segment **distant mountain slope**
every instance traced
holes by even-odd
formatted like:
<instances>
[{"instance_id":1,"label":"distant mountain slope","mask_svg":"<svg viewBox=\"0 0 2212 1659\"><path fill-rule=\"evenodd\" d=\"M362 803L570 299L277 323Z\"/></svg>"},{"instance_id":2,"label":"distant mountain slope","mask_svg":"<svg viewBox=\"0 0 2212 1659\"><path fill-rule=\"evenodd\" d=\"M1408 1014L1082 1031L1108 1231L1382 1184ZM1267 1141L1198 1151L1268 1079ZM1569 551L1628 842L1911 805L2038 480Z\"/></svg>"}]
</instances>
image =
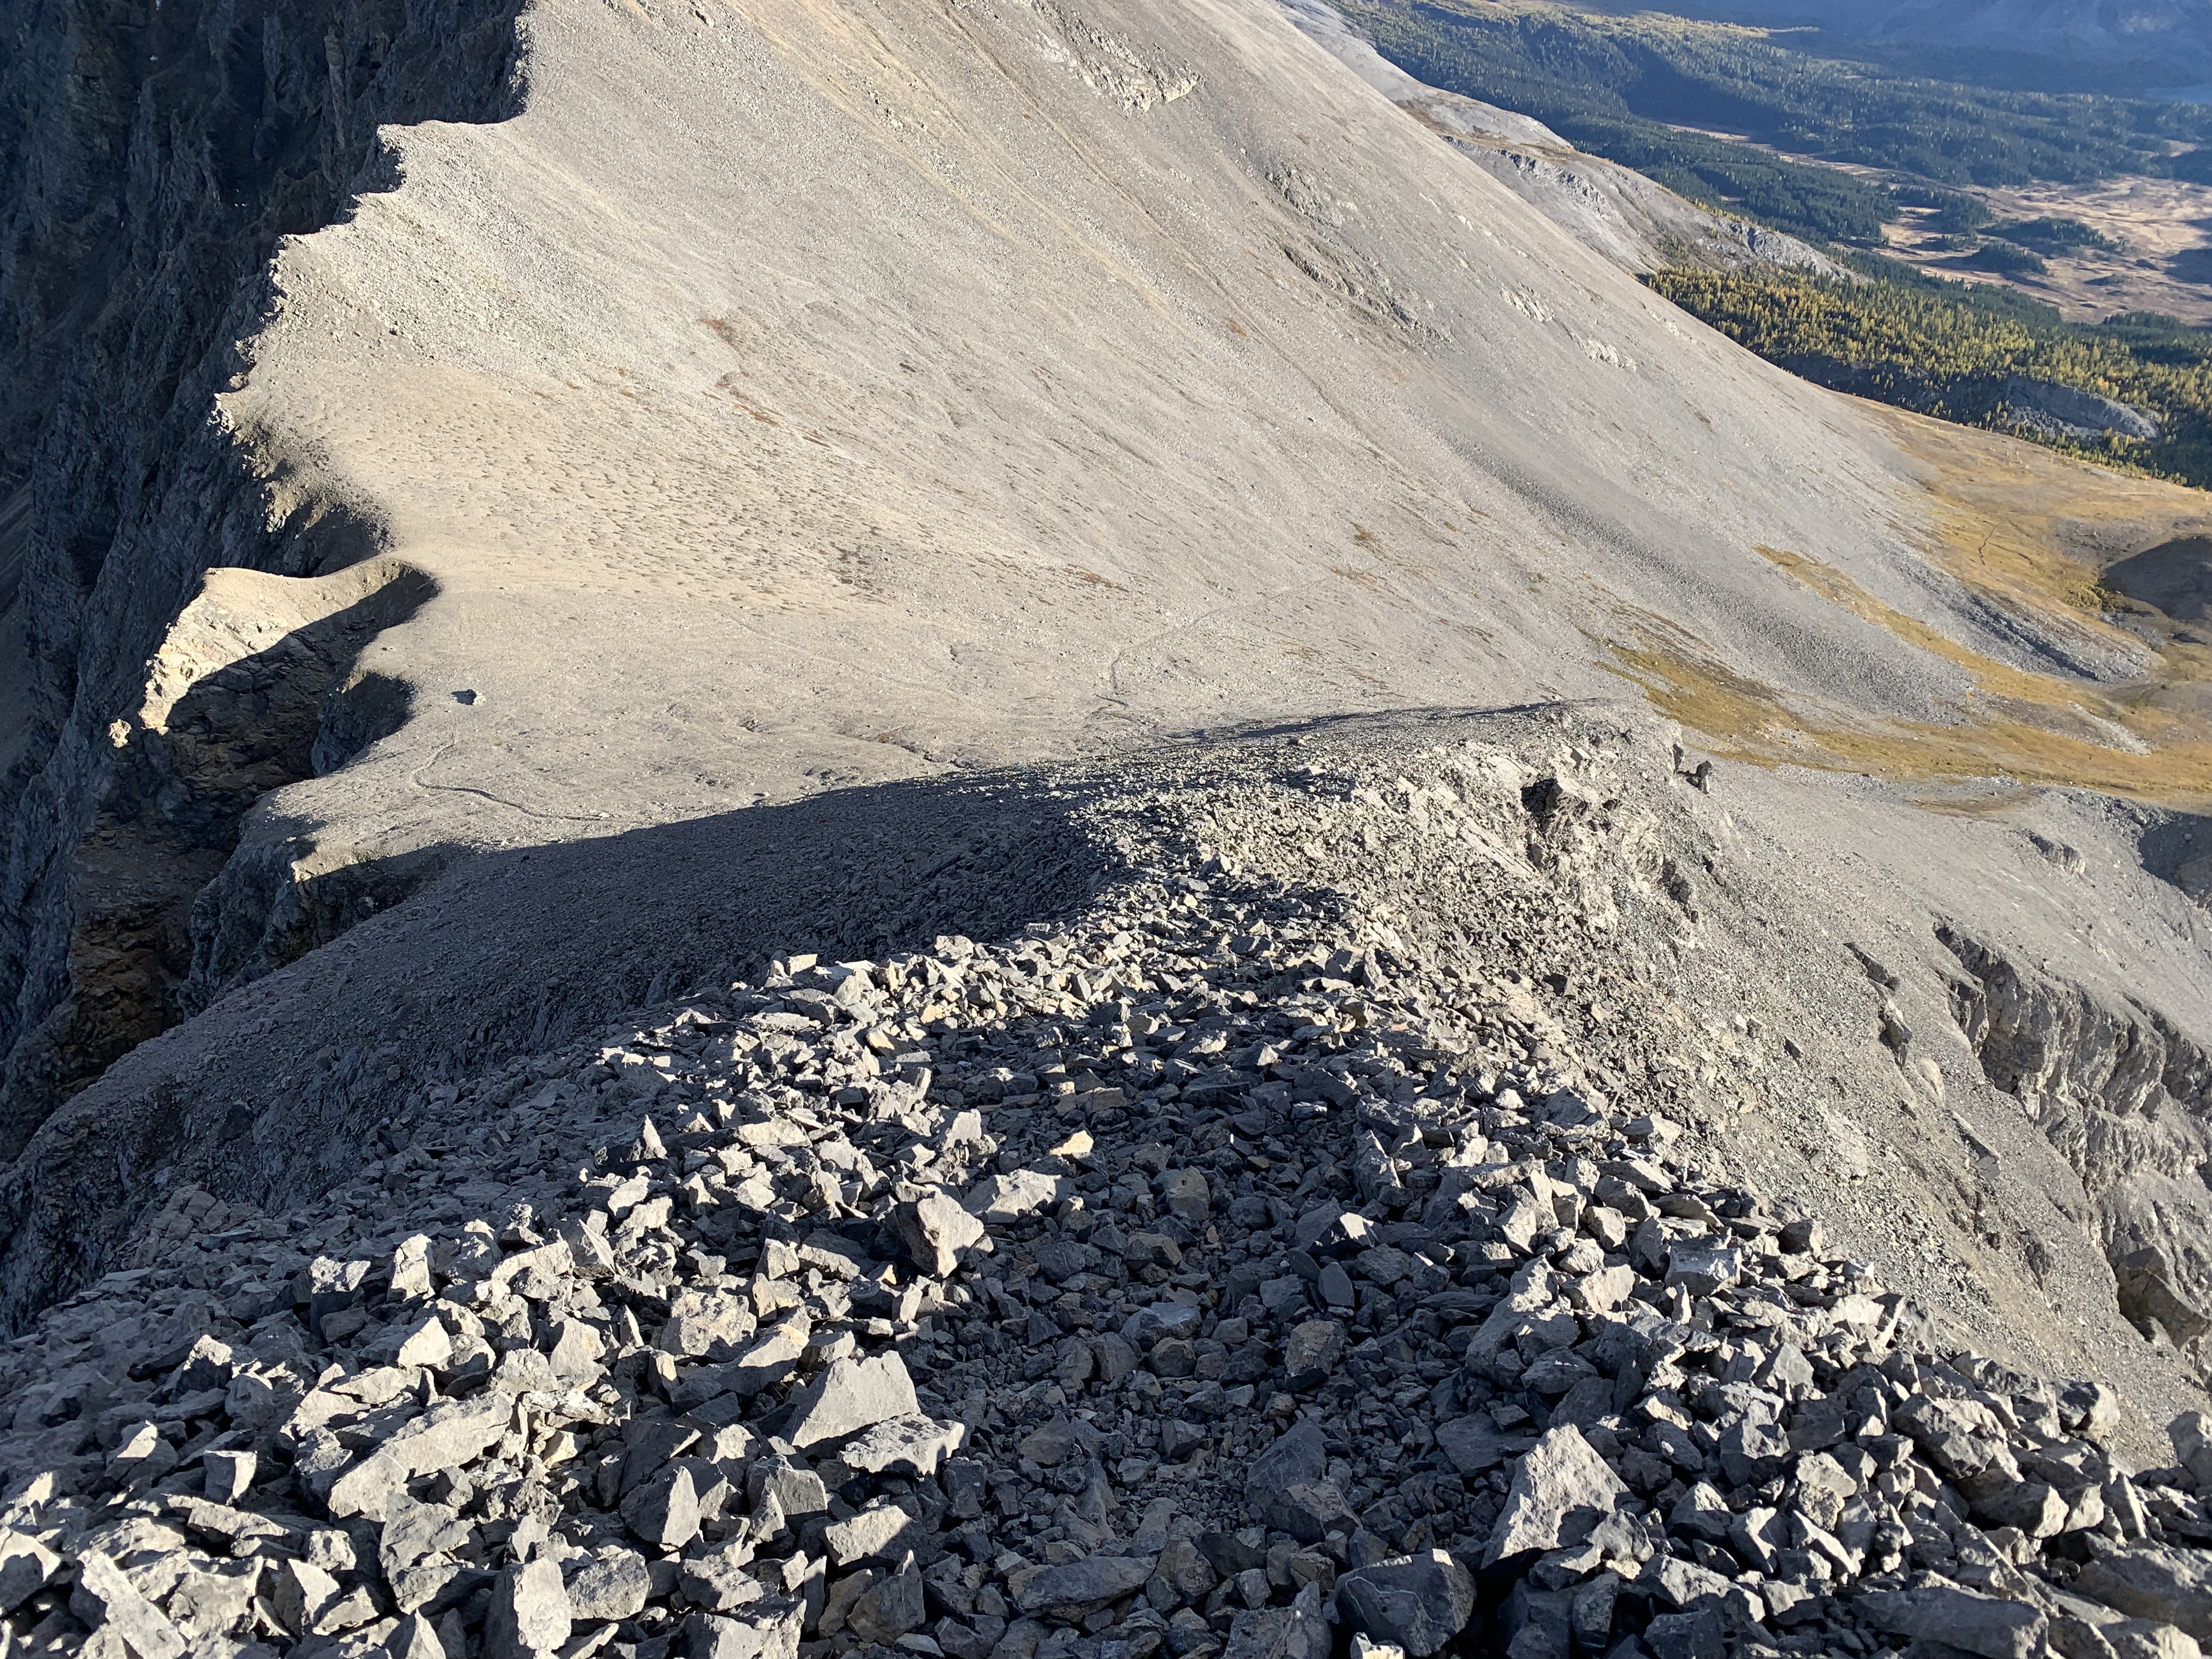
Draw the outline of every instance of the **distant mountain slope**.
<instances>
[{"instance_id":1,"label":"distant mountain slope","mask_svg":"<svg viewBox=\"0 0 2212 1659\"><path fill-rule=\"evenodd\" d=\"M1824 276L1844 276L1844 270L1808 242L1753 221L1703 207L1628 167L1584 153L1539 120L1422 82L1385 58L1325 0L1282 0L1285 9L1299 27L1361 77L1601 256L1633 273L1645 276L1668 267L1729 272L1753 267L1792 269Z\"/></svg>"},{"instance_id":2,"label":"distant mountain slope","mask_svg":"<svg viewBox=\"0 0 2212 1659\"><path fill-rule=\"evenodd\" d=\"M1770 25L1811 24L1854 37L2054 57L2074 55L2112 62L2161 61L2173 69L2172 85L2182 85L2212 72L2212 0L1716 0L1681 9L1697 15Z\"/></svg>"}]
</instances>

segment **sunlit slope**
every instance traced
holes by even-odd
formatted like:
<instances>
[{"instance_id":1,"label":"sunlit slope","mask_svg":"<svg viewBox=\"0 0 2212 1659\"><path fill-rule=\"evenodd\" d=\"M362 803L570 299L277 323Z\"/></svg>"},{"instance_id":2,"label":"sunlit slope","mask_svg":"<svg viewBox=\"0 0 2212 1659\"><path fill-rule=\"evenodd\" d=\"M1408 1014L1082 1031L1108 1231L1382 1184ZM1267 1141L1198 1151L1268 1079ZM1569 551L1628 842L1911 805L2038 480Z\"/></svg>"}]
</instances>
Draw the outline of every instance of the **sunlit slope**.
<instances>
[{"instance_id":1,"label":"sunlit slope","mask_svg":"<svg viewBox=\"0 0 2212 1659\"><path fill-rule=\"evenodd\" d=\"M1652 628L1829 727L1978 720L1978 657L2034 668L2040 622L1995 615L1944 568L1958 514L1890 418L1796 381L1723 342L1594 257L1299 35L1266 0L981 6L775 0L645 6L552 0L527 17L531 94L514 121L395 132L400 184L282 255L282 304L224 412L287 490L336 496L381 524L386 551L434 579L437 594L368 649L358 672L406 689L412 714L353 764L277 800L367 857L435 842L507 844L686 817L840 782L1094 745L1167 730L1384 707L1614 693ZM1847 598L1843 583L1960 648L1949 652ZM1763 549L1784 549L1837 583L1784 579Z\"/></svg>"},{"instance_id":2,"label":"sunlit slope","mask_svg":"<svg viewBox=\"0 0 2212 1659\"><path fill-rule=\"evenodd\" d=\"M1786 548L1759 549L1792 584L1960 668L1972 686L1937 721L1884 718L1738 672L1701 641L1656 618L1632 620L1620 657L1626 673L1666 709L1739 758L1850 771L1921 783L1999 785L1997 799L2038 786L2080 786L2163 805L2201 810L2212 801L2212 643L2203 626L2212 596L2212 502L2203 492L2130 477L1913 415L1887 410L1900 442L1923 463L1922 487L1935 519L1924 544L1933 568L1954 580L1996 632L2014 634L2015 649L1993 652L1909 613L1831 565Z\"/></svg>"}]
</instances>

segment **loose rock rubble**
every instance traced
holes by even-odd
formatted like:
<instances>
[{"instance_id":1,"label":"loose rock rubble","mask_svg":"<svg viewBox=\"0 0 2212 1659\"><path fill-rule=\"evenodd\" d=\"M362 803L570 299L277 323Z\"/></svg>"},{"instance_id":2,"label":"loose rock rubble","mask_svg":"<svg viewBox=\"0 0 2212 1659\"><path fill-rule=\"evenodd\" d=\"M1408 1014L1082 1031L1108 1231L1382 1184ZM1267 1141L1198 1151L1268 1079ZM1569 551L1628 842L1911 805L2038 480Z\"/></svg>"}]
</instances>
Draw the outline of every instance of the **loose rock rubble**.
<instances>
[{"instance_id":1,"label":"loose rock rubble","mask_svg":"<svg viewBox=\"0 0 2212 1659\"><path fill-rule=\"evenodd\" d=\"M506 1080L510 1109L486 1146L392 1127L395 1153L310 1211L192 1236L198 1195L172 1202L143 1260L58 1309L7 1352L0 1468L0 1656L801 1659L895 1651L945 1659L1421 1659L1451 1648L1532 1658L1870 1653L2187 1659L2212 1632L2212 1422L2191 1413L2173 1425L2174 1467L2132 1471L2108 1449L2118 1402L2095 1382L2046 1382L1944 1345L1930 1316L1828 1247L1818 1217L1716 1178L1676 1121L1601 1081L1508 985L1422 950L1386 921L1171 838L1071 921L876 962L780 958L758 981L690 999L664 1024Z\"/></svg>"}]
</instances>

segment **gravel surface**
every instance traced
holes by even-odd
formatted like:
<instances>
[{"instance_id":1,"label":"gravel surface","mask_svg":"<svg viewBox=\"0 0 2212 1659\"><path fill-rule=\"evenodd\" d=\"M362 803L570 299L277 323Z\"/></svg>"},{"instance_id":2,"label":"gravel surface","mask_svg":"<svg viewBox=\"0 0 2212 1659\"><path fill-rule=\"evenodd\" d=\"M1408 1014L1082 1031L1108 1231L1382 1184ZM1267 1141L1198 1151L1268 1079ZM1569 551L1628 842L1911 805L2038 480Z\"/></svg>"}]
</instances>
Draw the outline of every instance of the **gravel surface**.
<instances>
[{"instance_id":1,"label":"gravel surface","mask_svg":"<svg viewBox=\"0 0 2212 1659\"><path fill-rule=\"evenodd\" d=\"M1287 874L1285 853L1342 836L1423 873L1580 866L1583 927L1633 945L1673 905L1646 817L1591 786L1632 784L1650 745L1601 718L1532 716L1561 763L1539 773L1498 745L1280 743L1241 769L1215 753L1089 823L1119 867L1060 919L859 961L793 951L593 1042L546 1053L388 1121L384 1156L313 1204L270 1216L179 1187L128 1267L52 1310L0 1358L0 1588L9 1643L25 1653L826 1656L867 1650L1004 1659L1438 1652L1722 1654L2188 1655L2212 1630L2212 1424L2184 1413L2154 1466L2125 1450L2123 1399L2105 1382L2040 1378L1962 1347L1953 1321L1833 1244L1820 1204L1743 1184L1706 1092L1668 1067L1630 971L1609 988L1627 1018L1569 1030L1486 942L1516 922L1510 878L1458 915L1407 914L1351 883Z\"/></svg>"}]
</instances>

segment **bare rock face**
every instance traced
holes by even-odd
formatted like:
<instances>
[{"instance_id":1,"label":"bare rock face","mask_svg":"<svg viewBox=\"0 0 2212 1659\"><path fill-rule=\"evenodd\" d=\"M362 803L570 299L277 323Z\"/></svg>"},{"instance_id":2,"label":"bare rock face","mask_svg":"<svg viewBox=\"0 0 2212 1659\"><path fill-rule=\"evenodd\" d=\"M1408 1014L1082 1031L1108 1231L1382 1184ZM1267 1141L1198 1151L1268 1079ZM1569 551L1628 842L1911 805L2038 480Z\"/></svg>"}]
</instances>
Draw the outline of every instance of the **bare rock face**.
<instances>
[{"instance_id":1,"label":"bare rock face","mask_svg":"<svg viewBox=\"0 0 2212 1659\"><path fill-rule=\"evenodd\" d=\"M514 5L338 0L323 6L167 4L149 15L99 0L58 0L30 8L0 82L0 232L12 252L0 283L0 347L9 368L0 405L1 639L24 665L5 685L11 724L0 805L0 1156L14 1156L51 1111L131 1048L195 1011L245 964L207 960L192 908L238 842L241 817L263 793L336 764L393 723L405 701L348 674L362 644L421 598L420 576L392 568L343 571L376 554L377 531L347 503L256 477L232 434L210 420L216 396L241 367L235 349L268 301L267 263L277 239L327 223L356 188L376 188L380 122L489 118L509 106Z\"/></svg>"},{"instance_id":2,"label":"bare rock face","mask_svg":"<svg viewBox=\"0 0 2212 1659\"><path fill-rule=\"evenodd\" d=\"M2021 1102L2075 1169L2095 1205L2120 1304L2132 1322L2184 1345L2212 1332L2212 1200L2195 1173L2212 1153L2212 1054L2159 1013L2124 997L2063 981L1984 941L1947 928L1939 934L1964 971L1952 989L1955 1018L1990 1081Z\"/></svg>"}]
</instances>

